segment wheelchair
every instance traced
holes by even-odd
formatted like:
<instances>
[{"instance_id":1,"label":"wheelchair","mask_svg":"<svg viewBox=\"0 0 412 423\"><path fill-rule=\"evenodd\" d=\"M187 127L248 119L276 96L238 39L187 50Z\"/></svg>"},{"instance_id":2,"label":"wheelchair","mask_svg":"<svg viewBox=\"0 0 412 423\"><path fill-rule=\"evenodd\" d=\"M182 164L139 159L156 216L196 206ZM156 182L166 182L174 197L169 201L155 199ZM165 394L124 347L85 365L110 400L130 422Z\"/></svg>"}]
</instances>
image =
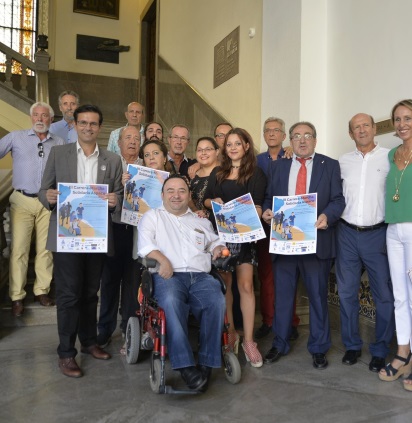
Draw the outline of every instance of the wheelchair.
<instances>
[{"instance_id":1,"label":"wheelchair","mask_svg":"<svg viewBox=\"0 0 412 423\"><path fill-rule=\"evenodd\" d=\"M198 394L200 391L175 389L171 386L166 384L165 371L167 351L166 336L166 317L163 309L158 306L153 296L153 285L152 276L148 269L155 267L156 261L152 259L139 259L143 267L141 282L138 295L138 300L140 307L135 316L129 318L126 330L126 360L129 365L137 362L141 350L151 350L150 386L153 392L159 394ZM230 383L235 384L239 382L241 377L241 368L237 357L230 349L228 342L228 332L229 324L225 313L224 326L222 330L222 360L226 378ZM220 282L223 293L227 292L226 287L217 269L228 271L233 271L236 257L230 256L225 258L220 258L213 262L210 274Z\"/></svg>"}]
</instances>

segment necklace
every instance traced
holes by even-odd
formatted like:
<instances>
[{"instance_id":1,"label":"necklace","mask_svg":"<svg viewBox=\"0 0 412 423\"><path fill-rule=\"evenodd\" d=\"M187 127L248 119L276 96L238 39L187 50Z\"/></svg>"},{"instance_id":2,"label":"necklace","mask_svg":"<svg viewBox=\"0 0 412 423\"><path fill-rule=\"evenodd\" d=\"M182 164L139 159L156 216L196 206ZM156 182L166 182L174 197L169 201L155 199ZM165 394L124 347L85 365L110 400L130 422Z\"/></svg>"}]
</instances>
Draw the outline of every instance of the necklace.
<instances>
[{"instance_id":1,"label":"necklace","mask_svg":"<svg viewBox=\"0 0 412 423\"><path fill-rule=\"evenodd\" d=\"M397 176L395 179L395 193L392 198L394 202L398 202L400 199L399 191L404 173L409 164L411 159L412 151L411 151L408 157L408 158L409 159L404 162L405 166L402 171L399 182L399 185L397 182Z\"/></svg>"},{"instance_id":2,"label":"necklace","mask_svg":"<svg viewBox=\"0 0 412 423\"><path fill-rule=\"evenodd\" d=\"M406 159L404 154L405 153L401 152L399 148L397 151L398 155L399 156L395 159L399 162L404 162L402 163L406 165L409 162L410 158L411 150L409 153L408 159ZM402 145L402 151L405 149Z\"/></svg>"},{"instance_id":3,"label":"necklace","mask_svg":"<svg viewBox=\"0 0 412 423\"><path fill-rule=\"evenodd\" d=\"M232 164L231 168L236 169L240 168L240 166L233 166Z\"/></svg>"}]
</instances>

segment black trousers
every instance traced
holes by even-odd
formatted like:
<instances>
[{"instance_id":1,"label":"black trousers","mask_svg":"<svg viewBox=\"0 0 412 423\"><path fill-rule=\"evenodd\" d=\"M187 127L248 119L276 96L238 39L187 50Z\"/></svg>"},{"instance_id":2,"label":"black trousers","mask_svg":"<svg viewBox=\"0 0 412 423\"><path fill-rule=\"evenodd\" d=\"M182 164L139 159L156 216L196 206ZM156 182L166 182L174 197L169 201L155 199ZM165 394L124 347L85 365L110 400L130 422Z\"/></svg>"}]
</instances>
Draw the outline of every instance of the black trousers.
<instances>
[{"instance_id":1,"label":"black trousers","mask_svg":"<svg viewBox=\"0 0 412 423\"><path fill-rule=\"evenodd\" d=\"M87 347L96 344L96 320L98 298L97 294L100 286L100 279L106 254L102 253L53 253L54 267L54 276L56 287L57 320L59 339L59 345L57 351L60 358L76 357L77 352L75 345L77 335L81 345Z\"/></svg>"},{"instance_id":2,"label":"black trousers","mask_svg":"<svg viewBox=\"0 0 412 423\"><path fill-rule=\"evenodd\" d=\"M140 281L140 263L132 258L133 242L133 226L129 225L113 223L113 235L115 251L115 255L106 257L101 281L100 302L100 314L98 324L98 334L108 339L115 330L117 325L117 313L119 309L119 297L121 291L120 304L121 315L122 317L120 327L123 333L125 333L129 317L135 316L139 305L137 299L138 289Z\"/></svg>"}]
</instances>

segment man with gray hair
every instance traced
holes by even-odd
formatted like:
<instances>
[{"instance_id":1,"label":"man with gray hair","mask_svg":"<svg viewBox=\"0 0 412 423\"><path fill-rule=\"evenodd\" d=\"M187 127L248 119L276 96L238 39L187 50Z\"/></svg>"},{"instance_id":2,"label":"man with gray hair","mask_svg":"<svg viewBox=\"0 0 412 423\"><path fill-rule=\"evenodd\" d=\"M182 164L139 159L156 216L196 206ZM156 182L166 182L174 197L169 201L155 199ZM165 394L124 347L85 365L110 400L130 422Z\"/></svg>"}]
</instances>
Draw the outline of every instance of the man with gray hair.
<instances>
[{"instance_id":1,"label":"man with gray hair","mask_svg":"<svg viewBox=\"0 0 412 423\"><path fill-rule=\"evenodd\" d=\"M37 102L31 106L30 113L32 124L32 128L28 130L13 131L0 139L0 159L11 151L13 158L13 179L12 183L14 190L10 197L10 212L12 231L9 283L9 292L12 302L12 312L15 317L21 316L24 310L23 301L26 296L25 287L27 280L27 272L31 240L33 231L36 233L36 248L35 269L36 277L33 289L35 297L43 306L52 306L53 302L48 295L52 278L53 264L51 252L46 250L46 243L50 216L50 212L38 201L38 195L44 170L51 148L56 145L64 145L64 140L49 132L49 128L54 115L53 109L47 103Z\"/></svg>"},{"instance_id":2,"label":"man with gray hair","mask_svg":"<svg viewBox=\"0 0 412 423\"><path fill-rule=\"evenodd\" d=\"M74 127L74 113L75 109L79 106L79 96L76 92L67 90L61 93L58 98L59 108L63 116L62 120L51 124L50 128L50 132L57 135L65 141L65 143L71 143L76 142L77 138L77 133Z\"/></svg>"},{"instance_id":3,"label":"man with gray hair","mask_svg":"<svg viewBox=\"0 0 412 423\"><path fill-rule=\"evenodd\" d=\"M117 315L119 308L119 298L122 319L120 325L122 333L126 332L128 318L134 316L138 308L137 295L140 265L132 257L134 230L134 226L121 222L121 208L112 214L112 223L114 246L114 256L106 256L100 286L100 313L97 327L98 329L97 344L103 348L111 341L111 337L117 326ZM128 164L141 165L143 160L139 159L140 141L140 131L134 126L127 126L120 129L118 142L123 169L122 180L124 186L131 176L127 171ZM126 353L123 348L120 353Z\"/></svg>"},{"instance_id":4,"label":"man with gray hair","mask_svg":"<svg viewBox=\"0 0 412 423\"><path fill-rule=\"evenodd\" d=\"M275 294L274 279L271 258L269 252L270 231L268 225L262 225L266 233L266 238L262 239L257 242L257 251L259 264L258 269L258 274L260 282L260 309L262 317L262 324L255 332L255 338L259 339L263 338L272 332L272 326L274 315ZM263 136L268 148L266 152L261 153L257 155L257 164L265 173L269 178L269 169L272 162L279 159L290 158L292 155L291 147L283 148L283 142L286 138L285 127L285 123L281 118L275 117L270 117L265 120L263 127ZM292 326L292 331L289 340L296 340L299 335L297 328L300 322L300 320L296 313L296 301L295 299Z\"/></svg>"},{"instance_id":5,"label":"man with gray hair","mask_svg":"<svg viewBox=\"0 0 412 423\"><path fill-rule=\"evenodd\" d=\"M168 137L169 147L168 155L168 159L172 164L175 170L175 172L185 176L188 178L188 170L190 166L196 163L196 159L188 159L185 154L185 151L190 141L190 133L188 127L182 124L176 124L171 127Z\"/></svg>"}]
</instances>

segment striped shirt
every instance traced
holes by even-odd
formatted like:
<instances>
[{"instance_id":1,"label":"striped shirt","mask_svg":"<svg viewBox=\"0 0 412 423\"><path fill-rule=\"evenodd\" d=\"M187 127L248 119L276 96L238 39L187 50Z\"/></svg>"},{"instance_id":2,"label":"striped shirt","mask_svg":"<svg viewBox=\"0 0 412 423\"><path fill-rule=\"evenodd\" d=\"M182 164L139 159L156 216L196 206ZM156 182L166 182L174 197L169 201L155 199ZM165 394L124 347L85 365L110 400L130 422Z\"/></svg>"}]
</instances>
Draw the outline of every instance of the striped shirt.
<instances>
[{"instance_id":1,"label":"striped shirt","mask_svg":"<svg viewBox=\"0 0 412 423\"><path fill-rule=\"evenodd\" d=\"M46 137L42 142L32 128L28 130L14 131L0 139L0 158L4 157L7 153L11 152L13 160L13 176L12 185L15 190L22 190L27 193L32 194L37 194L40 189L42 177L51 148L56 145L64 145L64 140L57 136L49 132ZM39 154L42 151L44 154L42 158Z\"/></svg>"},{"instance_id":2,"label":"striped shirt","mask_svg":"<svg viewBox=\"0 0 412 423\"><path fill-rule=\"evenodd\" d=\"M119 136L120 132L123 127L121 127L112 131L110 135L109 140L107 147L107 150L116 153L116 154L121 155L120 148L118 144ZM145 139L144 134L144 128L143 124L141 124L140 133L141 140L140 141L140 145L144 144ZM125 125L126 128L129 125Z\"/></svg>"}]
</instances>

